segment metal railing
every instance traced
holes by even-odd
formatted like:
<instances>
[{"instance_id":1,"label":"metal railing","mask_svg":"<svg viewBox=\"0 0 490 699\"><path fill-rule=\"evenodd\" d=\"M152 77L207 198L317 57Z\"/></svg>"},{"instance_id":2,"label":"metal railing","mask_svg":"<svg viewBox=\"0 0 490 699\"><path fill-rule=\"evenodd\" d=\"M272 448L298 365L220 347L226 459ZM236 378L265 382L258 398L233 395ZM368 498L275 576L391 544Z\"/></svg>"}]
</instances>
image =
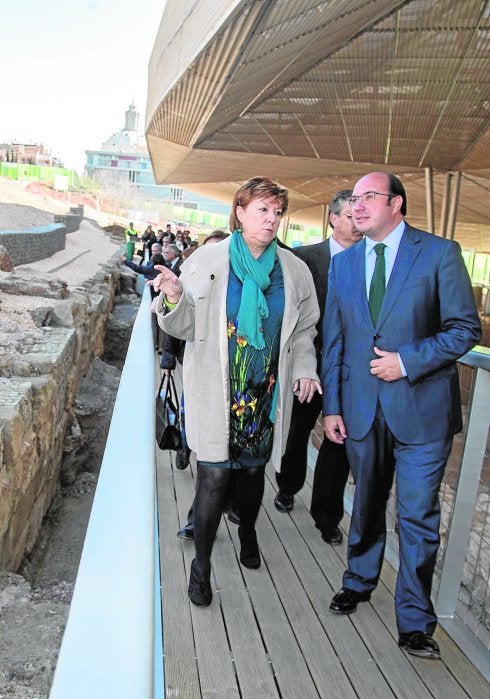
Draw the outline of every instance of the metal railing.
<instances>
[{"instance_id":1,"label":"metal railing","mask_svg":"<svg viewBox=\"0 0 490 699\"><path fill-rule=\"evenodd\" d=\"M115 404L71 605L49 699L156 699L163 696L163 667L160 586L156 524L155 451L154 428L154 358L151 332L150 293L146 287L133 330Z\"/></svg>"}]
</instances>

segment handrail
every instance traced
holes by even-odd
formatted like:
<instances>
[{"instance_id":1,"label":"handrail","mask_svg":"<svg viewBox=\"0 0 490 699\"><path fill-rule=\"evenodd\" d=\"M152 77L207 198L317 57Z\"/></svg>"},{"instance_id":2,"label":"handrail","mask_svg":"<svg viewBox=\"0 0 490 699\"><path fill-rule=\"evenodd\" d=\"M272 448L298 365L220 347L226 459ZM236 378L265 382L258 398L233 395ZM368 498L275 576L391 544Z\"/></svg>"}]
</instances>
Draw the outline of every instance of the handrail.
<instances>
[{"instance_id":1,"label":"handrail","mask_svg":"<svg viewBox=\"0 0 490 699\"><path fill-rule=\"evenodd\" d=\"M49 699L155 699L155 666L163 640L155 632L155 610L159 607L155 540L155 496L154 380L150 309L150 292L147 286L135 321L118 391L67 623Z\"/></svg>"},{"instance_id":2,"label":"handrail","mask_svg":"<svg viewBox=\"0 0 490 699\"><path fill-rule=\"evenodd\" d=\"M476 368L481 368L490 371L490 348L482 346L475 346L472 350L461 357L458 361L460 363L468 366L472 366Z\"/></svg>"}]
</instances>

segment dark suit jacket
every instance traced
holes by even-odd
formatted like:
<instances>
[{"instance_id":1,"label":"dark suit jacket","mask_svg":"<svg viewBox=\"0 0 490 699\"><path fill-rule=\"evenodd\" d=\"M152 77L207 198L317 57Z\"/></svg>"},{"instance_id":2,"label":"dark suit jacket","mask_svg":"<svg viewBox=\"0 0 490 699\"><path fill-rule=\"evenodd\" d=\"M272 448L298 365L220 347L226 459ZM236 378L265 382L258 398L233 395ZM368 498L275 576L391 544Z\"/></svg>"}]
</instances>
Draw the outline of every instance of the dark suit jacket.
<instances>
[{"instance_id":1,"label":"dark suit jacket","mask_svg":"<svg viewBox=\"0 0 490 699\"><path fill-rule=\"evenodd\" d=\"M404 443L419 444L446 438L461 430L462 423L456 360L472 348L481 338L481 327L470 282L458 243L406 226L384 298L377 325L373 326L369 313L365 279L365 240L333 258L331 265L326 313L328 320L324 328L322 369L323 411L325 415L342 414L349 438L358 440L364 437L372 425L378 399L389 427L396 438ZM380 349L399 352L408 376L391 383L378 379L370 373L370 362L375 356L373 350L375 343Z\"/></svg>"},{"instance_id":2,"label":"dark suit jacket","mask_svg":"<svg viewBox=\"0 0 490 699\"><path fill-rule=\"evenodd\" d=\"M180 276L182 264L186 261L182 258L178 258L178 259L174 266L172 267L167 261L165 266L166 266L173 271L176 276Z\"/></svg>"},{"instance_id":3,"label":"dark suit jacket","mask_svg":"<svg viewBox=\"0 0 490 699\"><path fill-rule=\"evenodd\" d=\"M306 263L312 275L320 309L320 318L317 326L317 335L314 341L315 346L317 350L317 355L319 363L322 348L323 332L322 334L323 320L325 311L328 283L328 272L331 258L329 241L327 240L320 243L293 248L292 252Z\"/></svg>"}]
</instances>

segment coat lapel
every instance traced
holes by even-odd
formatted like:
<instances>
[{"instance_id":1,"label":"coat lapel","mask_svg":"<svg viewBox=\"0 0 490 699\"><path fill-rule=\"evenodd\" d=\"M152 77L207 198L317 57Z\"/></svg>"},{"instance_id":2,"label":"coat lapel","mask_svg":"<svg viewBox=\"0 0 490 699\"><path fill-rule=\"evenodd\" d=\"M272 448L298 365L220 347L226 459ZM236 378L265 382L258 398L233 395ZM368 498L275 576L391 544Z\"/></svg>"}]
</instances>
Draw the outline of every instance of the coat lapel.
<instances>
[{"instance_id":1,"label":"coat lapel","mask_svg":"<svg viewBox=\"0 0 490 699\"><path fill-rule=\"evenodd\" d=\"M282 249L278 248L278 255L283 273L284 281L284 288L285 304L281 332L281 351L284 347L286 342L293 332L298 320L299 315L298 304L295 285L291 283L287 283L286 280L294 277L289 262L288 253L284 253Z\"/></svg>"}]
</instances>

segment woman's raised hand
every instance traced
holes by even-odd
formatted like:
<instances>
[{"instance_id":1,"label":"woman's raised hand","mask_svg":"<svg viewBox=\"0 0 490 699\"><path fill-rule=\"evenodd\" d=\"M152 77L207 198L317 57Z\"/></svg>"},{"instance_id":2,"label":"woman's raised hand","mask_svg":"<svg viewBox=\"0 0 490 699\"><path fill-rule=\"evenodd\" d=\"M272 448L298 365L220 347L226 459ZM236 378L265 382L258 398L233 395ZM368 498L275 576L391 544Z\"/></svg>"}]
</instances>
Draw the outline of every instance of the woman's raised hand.
<instances>
[{"instance_id":1,"label":"woman's raised hand","mask_svg":"<svg viewBox=\"0 0 490 699\"><path fill-rule=\"evenodd\" d=\"M153 280L153 286L155 291L163 291L167 299L171 303L177 303L182 295L183 287L177 276L168 268L162 265L155 265L155 269L159 270L160 274Z\"/></svg>"}]
</instances>

